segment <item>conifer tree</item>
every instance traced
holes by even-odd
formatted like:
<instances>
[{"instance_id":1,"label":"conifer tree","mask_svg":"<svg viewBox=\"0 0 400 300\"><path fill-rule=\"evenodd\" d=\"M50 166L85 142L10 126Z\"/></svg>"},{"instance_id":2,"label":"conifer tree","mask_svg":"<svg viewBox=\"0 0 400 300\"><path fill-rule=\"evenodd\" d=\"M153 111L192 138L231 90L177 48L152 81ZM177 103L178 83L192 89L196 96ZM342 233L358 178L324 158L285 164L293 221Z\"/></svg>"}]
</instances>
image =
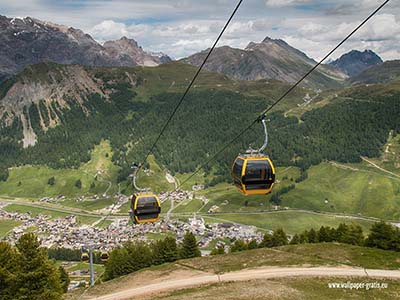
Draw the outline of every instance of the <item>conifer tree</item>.
<instances>
[{"instance_id":1,"label":"conifer tree","mask_svg":"<svg viewBox=\"0 0 400 300\"><path fill-rule=\"evenodd\" d=\"M225 250L224 246L218 246L220 247L216 247L212 249L210 255L216 255L225 254Z\"/></svg>"},{"instance_id":2,"label":"conifer tree","mask_svg":"<svg viewBox=\"0 0 400 300\"><path fill-rule=\"evenodd\" d=\"M286 234L282 228L276 229L273 233L271 240L272 247L274 247L286 245L288 244L288 240Z\"/></svg>"},{"instance_id":3,"label":"conifer tree","mask_svg":"<svg viewBox=\"0 0 400 300\"><path fill-rule=\"evenodd\" d=\"M317 243L318 241L318 237L316 232L312 227L308 232L308 242L311 243Z\"/></svg>"},{"instance_id":4,"label":"conifer tree","mask_svg":"<svg viewBox=\"0 0 400 300\"><path fill-rule=\"evenodd\" d=\"M252 249L256 249L258 248L258 244L256 240L252 239L254 240L252 240L247 244L247 248L250 250Z\"/></svg>"},{"instance_id":5,"label":"conifer tree","mask_svg":"<svg viewBox=\"0 0 400 300\"><path fill-rule=\"evenodd\" d=\"M0 299L8 300L12 300L14 296L15 286L15 279L18 274L18 269L16 261L17 255L16 251L9 244L5 242L0 242Z\"/></svg>"},{"instance_id":6,"label":"conifer tree","mask_svg":"<svg viewBox=\"0 0 400 300\"><path fill-rule=\"evenodd\" d=\"M290 242L289 244L293 245L298 244L300 243L300 239L298 234L295 234L290 241Z\"/></svg>"},{"instance_id":7,"label":"conifer tree","mask_svg":"<svg viewBox=\"0 0 400 300\"><path fill-rule=\"evenodd\" d=\"M365 245L369 247L374 247L386 250L391 250L400 251L400 247L398 247L400 240L400 236L399 231L395 229L392 225L388 224L383 221L375 223L371 228L369 235L365 241Z\"/></svg>"},{"instance_id":8,"label":"conifer tree","mask_svg":"<svg viewBox=\"0 0 400 300\"><path fill-rule=\"evenodd\" d=\"M17 242L16 245L19 255L17 257L18 274L15 278L15 282L14 299L23 299L40 300L44 299L49 300L55 300L62 299L62 295L63 291L61 286L60 273L53 263L49 260L45 249L40 247L40 243L37 238L32 232L21 236Z\"/></svg>"},{"instance_id":9,"label":"conifer tree","mask_svg":"<svg viewBox=\"0 0 400 300\"><path fill-rule=\"evenodd\" d=\"M231 245L230 252L238 252L243 251L248 249L247 244L242 240L236 240L232 246Z\"/></svg>"},{"instance_id":10,"label":"conifer tree","mask_svg":"<svg viewBox=\"0 0 400 300\"><path fill-rule=\"evenodd\" d=\"M182 259L188 258L197 257L201 256L201 253L197 244L196 238L195 238L194 234L188 231L187 231L185 235L181 246L180 253L180 258L184 258Z\"/></svg>"},{"instance_id":11,"label":"conifer tree","mask_svg":"<svg viewBox=\"0 0 400 300\"><path fill-rule=\"evenodd\" d=\"M153 258L154 265L155 264L162 264L168 262L172 262L178 259L178 250L177 246L176 239L171 237L166 237L165 239L157 241L156 242L152 244Z\"/></svg>"},{"instance_id":12,"label":"conifer tree","mask_svg":"<svg viewBox=\"0 0 400 300\"><path fill-rule=\"evenodd\" d=\"M59 270L60 276L61 286L64 292L64 293L68 292L68 287L70 283L70 279L67 272L66 271L61 265L58 270Z\"/></svg>"},{"instance_id":13,"label":"conifer tree","mask_svg":"<svg viewBox=\"0 0 400 300\"><path fill-rule=\"evenodd\" d=\"M332 242L333 240L333 238L331 234L331 229L332 228L328 227L321 226L318 232L318 241L321 242Z\"/></svg>"},{"instance_id":14,"label":"conifer tree","mask_svg":"<svg viewBox=\"0 0 400 300\"><path fill-rule=\"evenodd\" d=\"M263 237L263 239L259 245L259 248L267 248L272 247L272 235L268 233L265 233Z\"/></svg>"}]
</instances>

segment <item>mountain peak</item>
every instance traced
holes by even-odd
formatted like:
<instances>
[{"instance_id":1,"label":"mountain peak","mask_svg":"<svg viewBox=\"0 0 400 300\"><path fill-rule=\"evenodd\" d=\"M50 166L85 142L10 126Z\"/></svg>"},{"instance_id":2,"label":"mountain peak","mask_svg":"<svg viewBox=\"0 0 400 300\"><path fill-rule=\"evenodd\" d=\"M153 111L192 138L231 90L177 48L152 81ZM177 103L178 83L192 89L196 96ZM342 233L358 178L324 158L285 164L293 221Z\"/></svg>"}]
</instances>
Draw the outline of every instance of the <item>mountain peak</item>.
<instances>
[{"instance_id":1,"label":"mountain peak","mask_svg":"<svg viewBox=\"0 0 400 300\"><path fill-rule=\"evenodd\" d=\"M297 82L298 78L317 63L299 50L291 46L281 39L273 39L267 36L261 43L250 42L245 49L241 49L226 47L217 47L204 67L210 71L222 73L238 79L247 80L274 79L291 83ZM332 87L338 86L347 76L338 70L328 66L321 66L305 84L310 87L314 87L318 88L327 86ZM207 52L203 51L183 59L184 62L197 66L201 65Z\"/></svg>"},{"instance_id":2,"label":"mountain peak","mask_svg":"<svg viewBox=\"0 0 400 300\"><path fill-rule=\"evenodd\" d=\"M115 59L121 62L123 66L141 65L146 66L155 66L172 60L168 56L159 53L154 55L143 50L143 48L133 39L123 36L118 40L104 42L103 46L108 54Z\"/></svg>"},{"instance_id":3,"label":"mountain peak","mask_svg":"<svg viewBox=\"0 0 400 300\"><path fill-rule=\"evenodd\" d=\"M268 36L266 36L262 42L272 42L283 41L283 40L278 38L276 39L272 38Z\"/></svg>"},{"instance_id":4,"label":"mountain peak","mask_svg":"<svg viewBox=\"0 0 400 300\"><path fill-rule=\"evenodd\" d=\"M351 50L350 52L343 54L340 58L329 63L332 65L343 71L351 77L355 76L359 74L366 69L372 66L374 66L383 62L383 61L374 51L367 49L363 51L355 50Z\"/></svg>"}]
</instances>

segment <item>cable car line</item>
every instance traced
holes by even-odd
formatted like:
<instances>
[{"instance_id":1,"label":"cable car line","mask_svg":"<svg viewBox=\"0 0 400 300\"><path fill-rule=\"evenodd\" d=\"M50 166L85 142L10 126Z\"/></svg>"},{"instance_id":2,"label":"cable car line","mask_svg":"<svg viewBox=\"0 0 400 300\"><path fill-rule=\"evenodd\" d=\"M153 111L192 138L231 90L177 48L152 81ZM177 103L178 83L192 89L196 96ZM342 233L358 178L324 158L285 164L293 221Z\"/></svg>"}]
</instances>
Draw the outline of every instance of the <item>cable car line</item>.
<instances>
[{"instance_id":1,"label":"cable car line","mask_svg":"<svg viewBox=\"0 0 400 300\"><path fill-rule=\"evenodd\" d=\"M183 102L186 96L197 78L204 66L223 34L233 18L243 1L244 0L239 0L235 8L219 34L213 45L210 49L208 53L192 79L186 89L184 93L177 104L169 117L166 122L163 126L159 134L153 143L146 155L143 161L139 166L139 170L142 165L146 162L149 156L153 151L156 145L169 124L172 119Z\"/></svg>"},{"instance_id":2,"label":"cable car line","mask_svg":"<svg viewBox=\"0 0 400 300\"><path fill-rule=\"evenodd\" d=\"M275 182L275 169L272 161L269 156L263 153L266 148L268 143L267 120L265 114L259 121L263 124L265 138L263 145L258 149L253 149L249 147L245 154L239 154L235 160L232 167L231 172L234 182L234 184L240 192L246 195L263 195L268 194L271 192Z\"/></svg>"},{"instance_id":3,"label":"cable car line","mask_svg":"<svg viewBox=\"0 0 400 300\"><path fill-rule=\"evenodd\" d=\"M385 6L390 0L387 0L384 2L371 13L356 27L339 43L313 67L306 73L292 86L284 93L272 104L266 109L254 120L246 127L243 129L233 138L224 146L211 157L204 163L199 167L175 189L175 191L179 189L182 185L189 181L192 178L219 155L223 152L239 138L247 131L253 127L262 117L280 102L292 91L307 77L320 65L334 52L344 43L352 36L367 22ZM178 204L175 208L176 208L180 205Z\"/></svg>"},{"instance_id":4,"label":"cable car line","mask_svg":"<svg viewBox=\"0 0 400 300\"><path fill-rule=\"evenodd\" d=\"M268 112L282 100L293 90L309 75L319 66L333 53L343 44L356 32L378 12L391 0L387 0L383 3L377 8L366 18L355 28L338 44L330 51L313 67L305 74L293 85L277 100L267 109L262 112L264 113L261 113L260 117Z\"/></svg>"},{"instance_id":5,"label":"cable car line","mask_svg":"<svg viewBox=\"0 0 400 300\"><path fill-rule=\"evenodd\" d=\"M345 42L351 37L366 23L384 7L391 0L386 0L370 14L339 43L314 66L307 72L294 84L287 90L274 102L246 127L240 131L237 135L228 142L218 151L192 173L189 177L184 180L172 191L168 195L178 190L187 182L192 178L219 155L223 152L245 133L250 129L268 113L274 107L280 102L289 94L306 78ZM199 68L192 80L189 84L183 95L165 124L164 125L160 133L146 155L143 162L145 163L155 147L169 123L170 122L192 86L195 80L199 74L223 33L241 4L243 0L240 0L218 37L213 46L208 53L205 59ZM104 220L112 213L110 212ZM180 203L174 208L176 208L182 203ZM139 167L140 167L144 164L142 163Z\"/></svg>"},{"instance_id":6,"label":"cable car line","mask_svg":"<svg viewBox=\"0 0 400 300\"><path fill-rule=\"evenodd\" d=\"M137 172L139 172L142 167L146 162L151 153L153 152L159 140L179 108L197 78L204 66L228 26L244 0L239 0L239 1L219 34L213 45L210 49L204 60L198 69L193 78L190 82L185 91L169 117L166 122L163 126L160 132L147 153L144 158L142 162L139 166ZM114 204L110 211L103 219L100 224L103 224L107 218L111 215L113 210L115 206L118 201L117 199Z\"/></svg>"}]
</instances>

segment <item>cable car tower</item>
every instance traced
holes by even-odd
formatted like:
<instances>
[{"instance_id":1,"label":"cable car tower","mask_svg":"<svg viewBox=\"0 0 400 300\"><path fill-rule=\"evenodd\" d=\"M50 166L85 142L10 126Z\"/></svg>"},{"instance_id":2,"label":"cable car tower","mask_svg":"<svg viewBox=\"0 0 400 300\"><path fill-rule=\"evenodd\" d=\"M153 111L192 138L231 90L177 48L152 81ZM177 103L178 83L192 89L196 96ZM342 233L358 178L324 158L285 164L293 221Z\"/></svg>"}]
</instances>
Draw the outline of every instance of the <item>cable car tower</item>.
<instances>
[{"instance_id":1,"label":"cable car tower","mask_svg":"<svg viewBox=\"0 0 400 300\"><path fill-rule=\"evenodd\" d=\"M235 185L240 192L246 195L261 195L271 193L275 180L275 169L272 161L270 157L263 153L268 144L267 120L265 114L257 120L263 124L265 137L264 144L258 149L253 149L249 147L245 154L239 154L235 160L232 167L232 175Z\"/></svg>"}]
</instances>

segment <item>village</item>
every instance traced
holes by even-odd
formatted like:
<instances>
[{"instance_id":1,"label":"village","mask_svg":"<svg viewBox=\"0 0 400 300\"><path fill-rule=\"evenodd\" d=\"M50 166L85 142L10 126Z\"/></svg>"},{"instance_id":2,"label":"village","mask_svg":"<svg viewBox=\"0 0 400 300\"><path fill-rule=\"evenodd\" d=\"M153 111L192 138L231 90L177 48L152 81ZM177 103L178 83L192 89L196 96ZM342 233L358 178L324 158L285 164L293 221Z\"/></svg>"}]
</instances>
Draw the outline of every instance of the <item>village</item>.
<instances>
[{"instance_id":1,"label":"village","mask_svg":"<svg viewBox=\"0 0 400 300\"><path fill-rule=\"evenodd\" d=\"M35 232L39 237L43 246L48 248L53 247L57 247L73 249L81 249L81 247L88 245L95 245L98 249L109 251L118 246L126 242L134 240L143 241L151 241L152 234L161 235L166 234L176 236L178 243L182 240L185 233L189 230L198 237L198 245L202 248L207 248L212 241L218 241L218 245L225 245L225 241L243 240L248 241L253 240L261 241L263 236L255 227L240 224L226 223L213 223L207 224L203 217L194 214L188 218L183 218L179 219L166 217L162 218L157 222L138 225L132 225L128 216L114 216L108 219L106 224L102 218L92 224L82 224L79 220L80 217L72 214L61 218L51 218L50 216L42 214L32 215L30 213L8 212L3 209L7 204L5 203L0 203L0 218L18 221L22 223L8 232L3 239L14 244L21 235L27 232Z\"/></svg>"}]
</instances>

